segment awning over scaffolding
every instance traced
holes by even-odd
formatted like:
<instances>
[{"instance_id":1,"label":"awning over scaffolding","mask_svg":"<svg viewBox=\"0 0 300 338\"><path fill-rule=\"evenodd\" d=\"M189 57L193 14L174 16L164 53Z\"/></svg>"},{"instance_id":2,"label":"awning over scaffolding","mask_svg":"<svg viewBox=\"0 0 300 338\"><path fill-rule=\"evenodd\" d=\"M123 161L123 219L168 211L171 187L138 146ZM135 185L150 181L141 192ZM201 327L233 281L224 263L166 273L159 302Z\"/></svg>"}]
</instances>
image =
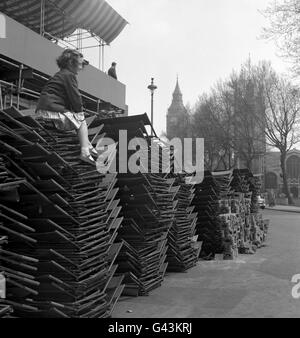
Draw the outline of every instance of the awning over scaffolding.
<instances>
[{"instance_id":1,"label":"awning over scaffolding","mask_svg":"<svg viewBox=\"0 0 300 338\"><path fill-rule=\"evenodd\" d=\"M42 8L44 2L44 31L53 36L62 39L72 34L78 28L84 29L99 37L108 44L112 42L122 31L128 22L121 16L104 0L23 0L5 0L0 2L0 11L5 14L36 32L40 33L41 29Z\"/></svg>"}]
</instances>

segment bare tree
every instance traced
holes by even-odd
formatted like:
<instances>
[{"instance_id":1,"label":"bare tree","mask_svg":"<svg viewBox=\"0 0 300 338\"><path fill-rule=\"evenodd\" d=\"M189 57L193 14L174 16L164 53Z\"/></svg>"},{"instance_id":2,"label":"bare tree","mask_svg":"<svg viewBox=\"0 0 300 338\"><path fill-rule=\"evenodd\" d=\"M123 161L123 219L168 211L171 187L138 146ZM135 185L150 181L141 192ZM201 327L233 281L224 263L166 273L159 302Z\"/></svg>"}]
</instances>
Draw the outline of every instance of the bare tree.
<instances>
[{"instance_id":1,"label":"bare tree","mask_svg":"<svg viewBox=\"0 0 300 338\"><path fill-rule=\"evenodd\" d=\"M231 89L232 100L232 104L234 112L233 118L234 128L234 132L233 147L240 160L242 165L251 170L254 170L253 165L254 160L258 159L261 155L265 153L265 138L261 127L257 122L257 115L263 115L265 110L262 104L263 91L256 80L257 76L257 69L261 66L252 66L250 58L242 67L239 73L232 73L230 80L228 84Z\"/></svg>"},{"instance_id":2,"label":"bare tree","mask_svg":"<svg viewBox=\"0 0 300 338\"><path fill-rule=\"evenodd\" d=\"M213 113L210 108L209 99L206 95L201 96L198 102L196 105L194 114L192 120L192 129L194 137L200 137L204 139L204 143L205 145L204 150L205 152L204 157L205 167L207 170L214 171L214 164L218 156L218 152L217 137L218 132L212 120L212 115Z\"/></svg>"},{"instance_id":3,"label":"bare tree","mask_svg":"<svg viewBox=\"0 0 300 338\"><path fill-rule=\"evenodd\" d=\"M284 190L288 198L289 204L294 204L290 193L286 165L287 156L289 152L300 140L300 91L292 83L277 75L269 63L264 61L255 66L248 60L238 73L233 73L229 80L219 82L211 91L209 95L203 95L196 106L193 118L193 126L194 136L205 137L206 167L212 170L218 169L222 166L225 170L236 167L236 158L232 160L232 153L237 154L247 168L252 169L252 161L265 153L267 146L278 149L281 155L280 160Z\"/></svg>"},{"instance_id":4,"label":"bare tree","mask_svg":"<svg viewBox=\"0 0 300 338\"><path fill-rule=\"evenodd\" d=\"M244 167L254 170L253 162L260 156L265 153L265 138L264 133L261 129L257 119L258 114L264 115L265 107L260 103L264 102L263 97L263 91L257 80L258 67L252 65L249 59L242 67L239 72L233 72L229 79L217 83L211 91L209 95L202 96L198 103L195 110L194 121L195 136L200 136L205 138L205 146L207 158L207 166L225 170L235 168L240 161L240 167Z\"/></svg>"},{"instance_id":5,"label":"bare tree","mask_svg":"<svg viewBox=\"0 0 300 338\"><path fill-rule=\"evenodd\" d=\"M220 169L228 170L234 167L232 160L232 141L231 124L226 115L226 111L224 105L224 97L221 96L219 90L215 90L209 95L202 95L196 105L193 116L193 133L194 137L200 137L204 138L205 146L205 167L209 170L214 171Z\"/></svg>"},{"instance_id":6,"label":"bare tree","mask_svg":"<svg viewBox=\"0 0 300 338\"><path fill-rule=\"evenodd\" d=\"M265 134L269 145L276 148L280 151L280 160L284 190L287 196L290 205L294 204L290 192L286 167L286 162L288 153L300 140L299 126L300 108L300 93L298 88L297 88L288 81L271 72L265 77L264 84L266 111L262 121L264 126Z\"/></svg>"},{"instance_id":7,"label":"bare tree","mask_svg":"<svg viewBox=\"0 0 300 338\"><path fill-rule=\"evenodd\" d=\"M292 62L292 70L298 75L300 75L300 31L299 27L300 17L300 0L283 0L279 1L278 0L272 2L262 14L270 20L270 26L265 28L264 28L262 36L267 39L274 39L283 56Z\"/></svg>"}]
</instances>

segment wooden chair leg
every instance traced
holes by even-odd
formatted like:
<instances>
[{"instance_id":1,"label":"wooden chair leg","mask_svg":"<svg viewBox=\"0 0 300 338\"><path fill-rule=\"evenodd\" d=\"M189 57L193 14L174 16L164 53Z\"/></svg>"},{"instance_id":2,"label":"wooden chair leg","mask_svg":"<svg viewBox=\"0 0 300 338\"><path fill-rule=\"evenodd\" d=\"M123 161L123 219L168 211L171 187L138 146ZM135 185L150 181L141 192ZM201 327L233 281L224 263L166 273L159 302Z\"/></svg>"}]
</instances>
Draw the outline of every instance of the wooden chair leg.
<instances>
[{"instance_id":1,"label":"wooden chair leg","mask_svg":"<svg viewBox=\"0 0 300 338\"><path fill-rule=\"evenodd\" d=\"M0 109L3 110L3 104L2 91L2 87L0 84Z\"/></svg>"}]
</instances>

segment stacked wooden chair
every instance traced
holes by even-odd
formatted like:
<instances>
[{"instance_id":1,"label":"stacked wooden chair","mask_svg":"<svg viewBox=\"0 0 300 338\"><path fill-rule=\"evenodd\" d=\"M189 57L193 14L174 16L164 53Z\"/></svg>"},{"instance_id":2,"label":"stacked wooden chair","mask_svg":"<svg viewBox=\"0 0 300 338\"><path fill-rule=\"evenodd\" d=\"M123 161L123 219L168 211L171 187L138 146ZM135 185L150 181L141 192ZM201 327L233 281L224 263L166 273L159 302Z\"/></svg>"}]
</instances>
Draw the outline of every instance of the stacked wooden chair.
<instances>
[{"instance_id":1,"label":"stacked wooden chair","mask_svg":"<svg viewBox=\"0 0 300 338\"><path fill-rule=\"evenodd\" d=\"M6 305L4 301L0 300L0 319L10 318L14 318L12 317L13 315L13 308L11 306L7 305Z\"/></svg>"},{"instance_id":2,"label":"stacked wooden chair","mask_svg":"<svg viewBox=\"0 0 300 338\"><path fill-rule=\"evenodd\" d=\"M168 271L181 272L185 271L195 266L198 260L200 248L199 242L197 242L197 236L195 236L196 230L197 218L198 214L194 212L195 208L192 204L195 190L193 186L185 182L186 175L177 175L175 183L175 187L177 188L177 192L175 198L177 202L174 221L168 235L168 249L167 253Z\"/></svg>"},{"instance_id":3,"label":"stacked wooden chair","mask_svg":"<svg viewBox=\"0 0 300 338\"><path fill-rule=\"evenodd\" d=\"M204 174L204 180L195 186L195 195L192 203L195 205L195 210L198 214L198 218L196 228L196 233L198 236L198 240L202 242L202 246L200 254L200 258L207 259L207 260L214 259L215 254L220 254L223 252L222 231L222 225L218 217L220 212L219 207L219 188L214 176L208 170Z\"/></svg>"},{"instance_id":4,"label":"stacked wooden chair","mask_svg":"<svg viewBox=\"0 0 300 338\"><path fill-rule=\"evenodd\" d=\"M1 150L0 163L1 180L0 182L0 233L5 236L0 249L0 271L3 272L6 280L6 295L5 304L10 306L16 311L30 311L35 310L24 301L24 296L32 296L37 295L37 290L39 283L35 277L34 274L37 269L37 261L32 255L30 250L36 242L31 235L35 231L28 223L28 217L21 212L17 206L21 198L20 193L20 189L28 189L26 180L14 173L14 169L11 164L7 160L8 157ZM19 153L16 149L6 144L4 148L14 152ZM4 133L2 128L1 139L3 139ZM28 252L24 253L26 248ZM3 147L3 142L0 147Z\"/></svg>"},{"instance_id":5,"label":"stacked wooden chair","mask_svg":"<svg viewBox=\"0 0 300 338\"><path fill-rule=\"evenodd\" d=\"M10 317L10 316L13 311L12 307L6 303L5 299L6 297L6 281L4 272L1 272L1 267L0 270L0 319L2 318L6 318ZM3 253L4 248L7 243L7 237L3 236L0 236L0 258L1 256L2 251Z\"/></svg>"}]
</instances>

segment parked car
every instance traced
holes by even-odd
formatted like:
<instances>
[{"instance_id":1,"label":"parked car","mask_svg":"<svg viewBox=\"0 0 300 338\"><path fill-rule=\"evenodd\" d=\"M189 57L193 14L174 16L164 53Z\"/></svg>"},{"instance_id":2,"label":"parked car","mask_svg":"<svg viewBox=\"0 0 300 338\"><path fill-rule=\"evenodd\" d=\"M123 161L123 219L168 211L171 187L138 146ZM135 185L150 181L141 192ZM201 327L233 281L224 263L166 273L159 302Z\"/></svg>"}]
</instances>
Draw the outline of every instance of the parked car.
<instances>
[{"instance_id":1,"label":"parked car","mask_svg":"<svg viewBox=\"0 0 300 338\"><path fill-rule=\"evenodd\" d=\"M260 195L259 197L258 195L258 204L261 209L265 209L266 206L265 199L264 197Z\"/></svg>"}]
</instances>

